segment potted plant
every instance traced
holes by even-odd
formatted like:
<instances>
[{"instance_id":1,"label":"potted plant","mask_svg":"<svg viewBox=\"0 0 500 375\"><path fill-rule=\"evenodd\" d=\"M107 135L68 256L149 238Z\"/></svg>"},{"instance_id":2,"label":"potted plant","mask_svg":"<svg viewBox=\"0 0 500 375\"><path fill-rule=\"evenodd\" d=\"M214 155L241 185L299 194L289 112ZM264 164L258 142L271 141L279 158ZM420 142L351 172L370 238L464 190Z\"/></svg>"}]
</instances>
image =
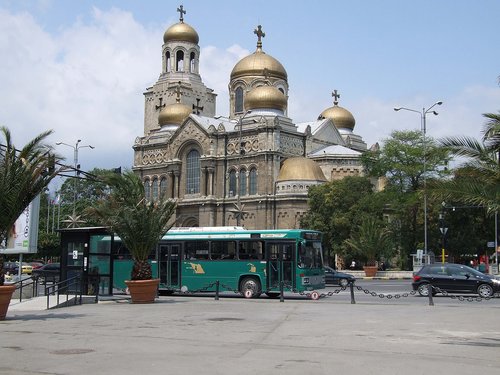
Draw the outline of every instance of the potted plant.
<instances>
[{"instance_id":1,"label":"potted plant","mask_svg":"<svg viewBox=\"0 0 500 375\"><path fill-rule=\"evenodd\" d=\"M131 171L127 171L123 174L110 173L104 177L104 181L110 188L110 194L86 211L101 221L109 230L117 235L128 249L133 259L133 266L130 279L126 283L130 291L132 303L150 303L155 301L159 280L152 277L152 269L148 259L149 254L157 246L158 242L170 227L169 222L175 212L176 203L164 196L153 202L146 197L144 186L140 178Z\"/></svg>"},{"instance_id":2,"label":"potted plant","mask_svg":"<svg viewBox=\"0 0 500 375\"><path fill-rule=\"evenodd\" d=\"M58 163L61 158L51 153L53 148L43 143L52 131L42 133L29 142L21 149L17 149L12 142L10 131L5 127L1 127L0 130L3 140L0 145L0 247L6 247L9 233L18 218L36 196L43 192L50 182L60 170ZM4 256L0 253L0 321L5 318L12 294L16 286L5 285L5 277L3 269L4 261Z\"/></svg>"},{"instance_id":3,"label":"potted plant","mask_svg":"<svg viewBox=\"0 0 500 375\"><path fill-rule=\"evenodd\" d=\"M362 219L361 223L350 238L345 240L345 244L354 251L354 253L365 261L365 265L363 268L367 277L372 277L376 275L378 269L377 262L379 258L382 254L386 253L391 244L390 235L390 231L384 226L382 222L375 217L371 216L368 216Z\"/></svg>"}]
</instances>

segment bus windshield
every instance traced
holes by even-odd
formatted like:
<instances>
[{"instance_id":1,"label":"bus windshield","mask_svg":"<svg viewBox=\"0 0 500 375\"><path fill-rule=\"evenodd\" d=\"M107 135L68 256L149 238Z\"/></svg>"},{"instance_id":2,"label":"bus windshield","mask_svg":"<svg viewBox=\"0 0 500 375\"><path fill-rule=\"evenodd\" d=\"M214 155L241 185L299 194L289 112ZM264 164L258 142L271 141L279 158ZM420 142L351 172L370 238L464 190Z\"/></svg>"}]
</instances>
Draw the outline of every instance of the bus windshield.
<instances>
[{"instance_id":1,"label":"bus windshield","mask_svg":"<svg viewBox=\"0 0 500 375\"><path fill-rule=\"evenodd\" d=\"M301 243L299 249L299 256L298 267L306 269L311 268L322 268L323 266L322 251L321 242L317 241L305 241L305 243Z\"/></svg>"}]
</instances>

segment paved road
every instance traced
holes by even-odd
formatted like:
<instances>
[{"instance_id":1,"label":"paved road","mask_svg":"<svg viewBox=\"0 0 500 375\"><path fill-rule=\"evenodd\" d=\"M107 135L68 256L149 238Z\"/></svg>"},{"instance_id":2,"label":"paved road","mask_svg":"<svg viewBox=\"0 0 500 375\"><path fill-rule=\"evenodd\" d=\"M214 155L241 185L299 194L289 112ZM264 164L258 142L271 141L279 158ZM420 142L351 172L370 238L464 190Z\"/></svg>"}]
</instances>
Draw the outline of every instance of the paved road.
<instances>
[{"instance_id":1,"label":"paved road","mask_svg":"<svg viewBox=\"0 0 500 375\"><path fill-rule=\"evenodd\" d=\"M99 303L46 311L9 311L6 321L0 322L0 374L18 375L23 374L207 374L368 374L441 374L467 375L478 373L483 375L497 374L500 367L500 334L497 323L500 310L500 299L472 303L442 298L434 307L424 303L412 303L420 298L393 300L374 298L359 299L356 304L350 304L349 295L335 295L315 301L299 298L287 299L284 303L266 298L247 300L240 298L203 298L176 296L159 298L154 305L131 305L126 298L103 301Z\"/></svg>"}]
</instances>

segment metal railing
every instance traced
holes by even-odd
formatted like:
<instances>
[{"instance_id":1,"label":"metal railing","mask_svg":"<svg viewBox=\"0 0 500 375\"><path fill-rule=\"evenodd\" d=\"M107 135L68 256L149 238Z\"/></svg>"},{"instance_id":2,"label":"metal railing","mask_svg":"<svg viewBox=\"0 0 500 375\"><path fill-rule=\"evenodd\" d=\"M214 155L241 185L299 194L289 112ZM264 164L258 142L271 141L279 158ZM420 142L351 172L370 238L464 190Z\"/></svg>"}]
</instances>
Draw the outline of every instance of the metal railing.
<instances>
[{"instance_id":1,"label":"metal railing","mask_svg":"<svg viewBox=\"0 0 500 375\"><path fill-rule=\"evenodd\" d=\"M74 305L78 304L82 304L82 298L83 294L82 292L83 286L82 281L80 276L78 275L45 287L45 294L47 298L47 309L50 309L50 296L55 295L57 299L56 307L60 305L60 295L66 295L65 306L68 306L69 296L74 296ZM76 288L70 288L74 286Z\"/></svg>"}]
</instances>

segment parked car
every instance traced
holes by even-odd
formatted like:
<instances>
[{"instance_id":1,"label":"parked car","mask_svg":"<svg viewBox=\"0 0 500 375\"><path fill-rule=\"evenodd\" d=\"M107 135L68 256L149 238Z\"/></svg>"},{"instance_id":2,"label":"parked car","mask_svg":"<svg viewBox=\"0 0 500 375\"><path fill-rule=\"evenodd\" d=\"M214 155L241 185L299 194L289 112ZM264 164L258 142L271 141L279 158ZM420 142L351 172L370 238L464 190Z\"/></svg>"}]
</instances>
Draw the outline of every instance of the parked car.
<instances>
[{"instance_id":1,"label":"parked car","mask_svg":"<svg viewBox=\"0 0 500 375\"><path fill-rule=\"evenodd\" d=\"M472 293L477 294L481 297L490 297L495 293L500 292L500 281L478 271L465 265L449 263L441 264L436 263L423 266L419 271L414 274L412 284L413 290L417 291L422 296L428 296L428 285L433 285L433 295L440 291L444 291L450 293Z\"/></svg>"},{"instance_id":2,"label":"parked car","mask_svg":"<svg viewBox=\"0 0 500 375\"><path fill-rule=\"evenodd\" d=\"M14 274L18 273L18 264L15 262L4 262L4 264L3 269L6 274Z\"/></svg>"},{"instance_id":3,"label":"parked car","mask_svg":"<svg viewBox=\"0 0 500 375\"><path fill-rule=\"evenodd\" d=\"M32 275L33 278L37 278L43 282L48 282L46 281L54 282L58 282L60 278L60 263L48 263L39 268L33 270Z\"/></svg>"},{"instance_id":4,"label":"parked car","mask_svg":"<svg viewBox=\"0 0 500 375\"><path fill-rule=\"evenodd\" d=\"M31 267L32 265L33 270L40 268L44 265L44 263L35 261L31 262L30 263Z\"/></svg>"},{"instance_id":5,"label":"parked car","mask_svg":"<svg viewBox=\"0 0 500 375\"><path fill-rule=\"evenodd\" d=\"M337 271L332 268L328 266L324 266L325 272L325 283L328 284L332 284L339 285L343 287L345 287L350 283L348 282L353 282L355 281L355 277L353 275Z\"/></svg>"}]
</instances>

